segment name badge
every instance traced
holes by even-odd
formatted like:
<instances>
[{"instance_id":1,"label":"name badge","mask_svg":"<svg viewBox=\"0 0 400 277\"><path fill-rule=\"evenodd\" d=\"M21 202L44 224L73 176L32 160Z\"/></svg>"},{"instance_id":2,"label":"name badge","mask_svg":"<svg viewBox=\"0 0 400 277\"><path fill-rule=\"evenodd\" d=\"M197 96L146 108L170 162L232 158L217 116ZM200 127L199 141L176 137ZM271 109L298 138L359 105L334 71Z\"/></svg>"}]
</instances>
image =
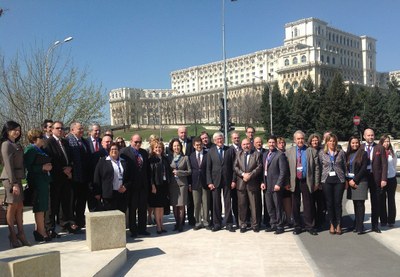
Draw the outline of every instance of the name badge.
<instances>
[{"instance_id":1,"label":"name badge","mask_svg":"<svg viewBox=\"0 0 400 277\"><path fill-rule=\"evenodd\" d=\"M347 173L346 176L348 178L353 179L355 175L354 173Z\"/></svg>"},{"instance_id":2,"label":"name badge","mask_svg":"<svg viewBox=\"0 0 400 277\"><path fill-rule=\"evenodd\" d=\"M303 167L301 166L302 167L298 167L295 169L299 172L302 172L303 171Z\"/></svg>"},{"instance_id":3,"label":"name badge","mask_svg":"<svg viewBox=\"0 0 400 277\"><path fill-rule=\"evenodd\" d=\"M334 171L330 171L329 174L329 176L336 176L336 172Z\"/></svg>"}]
</instances>

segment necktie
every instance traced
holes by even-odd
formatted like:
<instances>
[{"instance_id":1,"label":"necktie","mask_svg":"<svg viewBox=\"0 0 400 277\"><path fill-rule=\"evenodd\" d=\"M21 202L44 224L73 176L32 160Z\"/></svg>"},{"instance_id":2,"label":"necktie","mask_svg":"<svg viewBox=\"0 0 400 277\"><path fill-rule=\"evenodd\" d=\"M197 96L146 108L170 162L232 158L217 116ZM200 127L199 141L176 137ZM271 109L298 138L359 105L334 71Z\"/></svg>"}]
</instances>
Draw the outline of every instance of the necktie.
<instances>
[{"instance_id":1,"label":"necktie","mask_svg":"<svg viewBox=\"0 0 400 277\"><path fill-rule=\"evenodd\" d=\"M372 146L370 145L368 145L367 148L368 158L370 159L371 150Z\"/></svg>"},{"instance_id":2,"label":"necktie","mask_svg":"<svg viewBox=\"0 0 400 277\"><path fill-rule=\"evenodd\" d=\"M95 152L99 151L99 144L97 140L95 140Z\"/></svg>"},{"instance_id":3,"label":"necktie","mask_svg":"<svg viewBox=\"0 0 400 277\"><path fill-rule=\"evenodd\" d=\"M68 165L68 163L69 163L67 155L61 141L62 140L58 140L59 145L61 149L65 159Z\"/></svg>"},{"instance_id":4,"label":"necktie","mask_svg":"<svg viewBox=\"0 0 400 277\"><path fill-rule=\"evenodd\" d=\"M297 159L297 168L302 167L301 154L301 150L302 149L298 148ZM298 179L302 179L302 170L296 170L296 176Z\"/></svg>"},{"instance_id":5,"label":"necktie","mask_svg":"<svg viewBox=\"0 0 400 277\"><path fill-rule=\"evenodd\" d=\"M199 152L197 158L198 165L200 168L201 162L201 155Z\"/></svg>"},{"instance_id":6,"label":"necktie","mask_svg":"<svg viewBox=\"0 0 400 277\"><path fill-rule=\"evenodd\" d=\"M221 161L222 161L223 157L223 149L221 148L218 149L218 154Z\"/></svg>"},{"instance_id":7,"label":"necktie","mask_svg":"<svg viewBox=\"0 0 400 277\"><path fill-rule=\"evenodd\" d=\"M248 159L247 161L249 153L247 152L245 152L244 162L245 168L245 172L247 172L248 166Z\"/></svg>"},{"instance_id":8,"label":"necktie","mask_svg":"<svg viewBox=\"0 0 400 277\"><path fill-rule=\"evenodd\" d=\"M136 156L137 165L140 169L142 167L143 163L142 159L140 154L138 153Z\"/></svg>"},{"instance_id":9,"label":"necktie","mask_svg":"<svg viewBox=\"0 0 400 277\"><path fill-rule=\"evenodd\" d=\"M185 156L186 154L186 142L184 141L182 141L182 151Z\"/></svg>"},{"instance_id":10,"label":"necktie","mask_svg":"<svg viewBox=\"0 0 400 277\"><path fill-rule=\"evenodd\" d=\"M267 172L269 161L271 157L272 153L273 152L269 151L266 159L265 166L265 174L263 175L267 176Z\"/></svg>"}]
</instances>

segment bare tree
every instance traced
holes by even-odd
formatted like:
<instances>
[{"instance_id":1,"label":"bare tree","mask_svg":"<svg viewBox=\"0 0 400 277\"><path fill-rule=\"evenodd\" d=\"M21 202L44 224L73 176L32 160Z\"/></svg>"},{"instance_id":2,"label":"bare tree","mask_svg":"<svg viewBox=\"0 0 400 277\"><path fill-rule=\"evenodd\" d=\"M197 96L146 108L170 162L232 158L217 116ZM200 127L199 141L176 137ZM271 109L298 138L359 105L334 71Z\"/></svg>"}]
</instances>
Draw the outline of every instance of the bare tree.
<instances>
[{"instance_id":1,"label":"bare tree","mask_svg":"<svg viewBox=\"0 0 400 277\"><path fill-rule=\"evenodd\" d=\"M238 103L240 107L240 123L244 124L244 126L247 126L258 123L261 119L260 109L261 105L261 97L257 94L248 94L238 99Z\"/></svg>"},{"instance_id":2,"label":"bare tree","mask_svg":"<svg viewBox=\"0 0 400 277\"><path fill-rule=\"evenodd\" d=\"M198 101L194 102L193 102L188 105L187 106L187 113L186 115L190 123L194 123L195 127L195 134L197 137L197 125L201 123L202 115L202 107Z\"/></svg>"},{"instance_id":3,"label":"bare tree","mask_svg":"<svg viewBox=\"0 0 400 277\"><path fill-rule=\"evenodd\" d=\"M88 81L88 74L86 70L81 71L72 65L72 61L68 58L62 61L58 56L48 55L43 49L34 48L29 55L24 52L21 56L18 53L7 65L4 57L0 55L0 100L2 104L0 107L0 117L4 120L12 119L19 122L25 131L38 126L47 118L62 121L67 124L75 120L85 123L101 120L103 116L102 109L106 102L105 93L101 85L96 85Z\"/></svg>"}]
</instances>

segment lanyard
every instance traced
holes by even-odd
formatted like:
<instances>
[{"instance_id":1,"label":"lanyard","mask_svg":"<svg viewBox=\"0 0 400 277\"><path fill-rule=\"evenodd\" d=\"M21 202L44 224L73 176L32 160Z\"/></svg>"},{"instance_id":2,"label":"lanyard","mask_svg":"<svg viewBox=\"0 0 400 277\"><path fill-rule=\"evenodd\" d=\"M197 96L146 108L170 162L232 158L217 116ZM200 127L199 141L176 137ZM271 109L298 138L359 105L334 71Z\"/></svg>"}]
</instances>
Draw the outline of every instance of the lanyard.
<instances>
[{"instance_id":1,"label":"lanyard","mask_svg":"<svg viewBox=\"0 0 400 277\"><path fill-rule=\"evenodd\" d=\"M332 156L329 150L328 153L330 158L331 168L332 172L334 170L335 158L335 153L332 154Z\"/></svg>"},{"instance_id":2,"label":"lanyard","mask_svg":"<svg viewBox=\"0 0 400 277\"><path fill-rule=\"evenodd\" d=\"M34 144L31 145L40 153L45 156L48 156L43 150Z\"/></svg>"},{"instance_id":3,"label":"lanyard","mask_svg":"<svg viewBox=\"0 0 400 277\"><path fill-rule=\"evenodd\" d=\"M356 154L355 152L354 155L353 153L350 157L349 164L350 167L349 172L352 173L353 173L353 162L355 158Z\"/></svg>"}]
</instances>

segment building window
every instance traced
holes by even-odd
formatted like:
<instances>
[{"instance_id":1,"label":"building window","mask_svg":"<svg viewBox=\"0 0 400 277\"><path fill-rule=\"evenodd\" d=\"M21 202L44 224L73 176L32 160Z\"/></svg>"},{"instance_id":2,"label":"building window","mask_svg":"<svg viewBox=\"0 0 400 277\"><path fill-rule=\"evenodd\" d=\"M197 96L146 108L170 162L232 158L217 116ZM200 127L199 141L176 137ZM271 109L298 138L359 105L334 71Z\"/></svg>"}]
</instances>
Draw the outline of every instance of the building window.
<instances>
[{"instance_id":1,"label":"building window","mask_svg":"<svg viewBox=\"0 0 400 277\"><path fill-rule=\"evenodd\" d=\"M320 61L323 62L324 62L324 56L322 54L320 57Z\"/></svg>"},{"instance_id":2,"label":"building window","mask_svg":"<svg viewBox=\"0 0 400 277\"><path fill-rule=\"evenodd\" d=\"M301 58L301 62L304 63L306 63L306 57L304 54Z\"/></svg>"},{"instance_id":3,"label":"building window","mask_svg":"<svg viewBox=\"0 0 400 277\"><path fill-rule=\"evenodd\" d=\"M284 63L286 67L287 66L289 65L289 59L285 59Z\"/></svg>"},{"instance_id":4,"label":"building window","mask_svg":"<svg viewBox=\"0 0 400 277\"><path fill-rule=\"evenodd\" d=\"M298 62L298 61L297 57L294 57L293 60L293 64L297 64Z\"/></svg>"},{"instance_id":5,"label":"building window","mask_svg":"<svg viewBox=\"0 0 400 277\"><path fill-rule=\"evenodd\" d=\"M333 57L332 60L332 64L335 64L335 57Z\"/></svg>"}]
</instances>

